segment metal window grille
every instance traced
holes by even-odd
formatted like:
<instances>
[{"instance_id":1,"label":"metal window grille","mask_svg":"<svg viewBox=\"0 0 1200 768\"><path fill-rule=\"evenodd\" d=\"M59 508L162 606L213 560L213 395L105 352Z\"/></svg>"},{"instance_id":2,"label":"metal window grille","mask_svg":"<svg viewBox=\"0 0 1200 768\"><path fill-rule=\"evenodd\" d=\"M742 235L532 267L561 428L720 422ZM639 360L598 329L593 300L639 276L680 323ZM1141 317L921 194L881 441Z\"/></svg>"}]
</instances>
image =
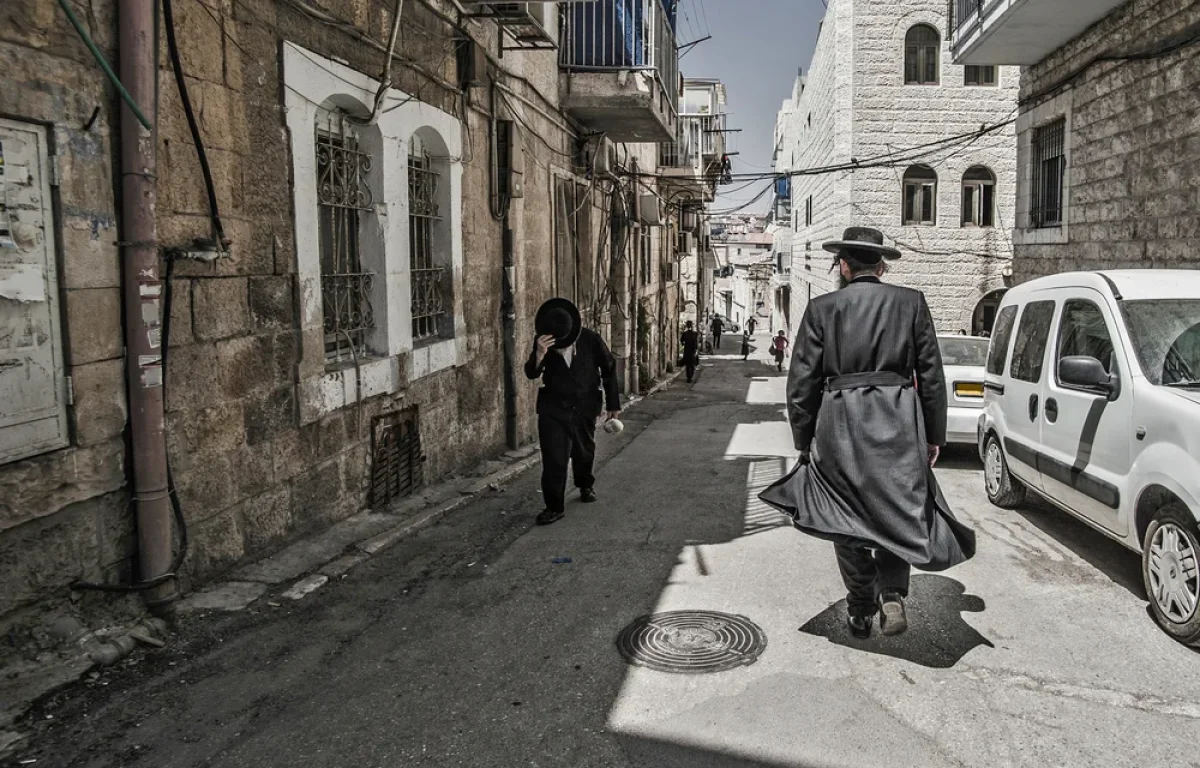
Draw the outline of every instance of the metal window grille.
<instances>
[{"instance_id":1,"label":"metal window grille","mask_svg":"<svg viewBox=\"0 0 1200 768\"><path fill-rule=\"evenodd\" d=\"M993 86L997 84L997 71L995 65L966 65L964 69L964 86Z\"/></svg>"},{"instance_id":2,"label":"metal window grille","mask_svg":"<svg viewBox=\"0 0 1200 768\"><path fill-rule=\"evenodd\" d=\"M939 81L939 69L940 37L937 31L929 25L920 24L911 28L906 35L905 44L905 84L936 85Z\"/></svg>"},{"instance_id":3,"label":"metal window grille","mask_svg":"<svg viewBox=\"0 0 1200 768\"><path fill-rule=\"evenodd\" d=\"M361 217L372 212L373 197L367 178L372 166L372 157L359 148L359 143L350 126L340 115L331 114L318 125L316 133L317 179L323 321L327 363L340 363L361 355L369 331L375 326L370 297L373 274L362 267L360 245Z\"/></svg>"},{"instance_id":4,"label":"metal window grille","mask_svg":"<svg viewBox=\"0 0 1200 768\"><path fill-rule=\"evenodd\" d=\"M1032 192L1031 223L1034 228L1056 227L1062 225L1064 202L1064 180L1066 164L1065 147L1065 117L1034 130L1032 145Z\"/></svg>"},{"instance_id":5,"label":"metal window grille","mask_svg":"<svg viewBox=\"0 0 1200 768\"><path fill-rule=\"evenodd\" d=\"M444 269L436 263L434 229L435 223L441 219L437 200L439 176L427 154L414 147L409 159L409 202L412 327L414 343L439 336L439 327L445 314Z\"/></svg>"},{"instance_id":6,"label":"metal window grille","mask_svg":"<svg viewBox=\"0 0 1200 768\"><path fill-rule=\"evenodd\" d=\"M406 411L383 414L373 419L371 436L372 454L370 493L370 504L373 509L377 509L396 499L407 497L423 486L423 463L425 459L422 449L418 416L414 408Z\"/></svg>"}]
</instances>

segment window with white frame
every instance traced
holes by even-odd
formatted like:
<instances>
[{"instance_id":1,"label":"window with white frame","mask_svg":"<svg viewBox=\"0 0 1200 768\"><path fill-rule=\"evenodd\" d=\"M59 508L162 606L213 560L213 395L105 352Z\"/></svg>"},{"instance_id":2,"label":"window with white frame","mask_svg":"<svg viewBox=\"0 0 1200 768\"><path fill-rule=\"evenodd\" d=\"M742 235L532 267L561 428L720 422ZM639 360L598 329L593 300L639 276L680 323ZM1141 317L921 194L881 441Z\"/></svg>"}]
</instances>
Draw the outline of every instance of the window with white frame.
<instances>
[{"instance_id":1,"label":"window with white frame","mask_svg":"<svg viewBox=\"0 0 1200 768\"><path fill-rule=\"evenodd\" d=\"M337 365L366 355L368 336L376 324L371 299L373 273L364 267L361 233L373 214L374 193L369 182L373 159L360 145L359 135L346 116L338 112L323 111L318 115L315 133L321 287L326 364Z\"/></svg>"},{"instance_id":2,"label":"window with white frame","mask_svg":"<svg viewBox=\"0 0 1200 768\"><path fill-rule=\"evenodd\" d=\"M906 225L934 225L936 221L937 176L931 167L921 165L915 165L906 170L903 179L902 223Z\"/></svg>"},{"instance_id":3,"label":"window with white frame","mask_svg":"<svg viewBox=\"0 0 1200 768\"><path fill-rule=\"evenodd\" d=\"M964 173L962 184L962 213L961 224L965 227L993 227L995 216L995 195L996 177L989 168L982 166L973 166Z\"/></svg>"},{"instance_id":4,"label":"window with white frame","mask_svg":"<svg viewBox=\"0 0 1200 768\"><path fill-rule=\"evenodd\" d=\"M997 69L996 65L966 65L964 68L964 85L969 87L976 86L994 86L998 84Z\"/></svg>"}]
</instances>

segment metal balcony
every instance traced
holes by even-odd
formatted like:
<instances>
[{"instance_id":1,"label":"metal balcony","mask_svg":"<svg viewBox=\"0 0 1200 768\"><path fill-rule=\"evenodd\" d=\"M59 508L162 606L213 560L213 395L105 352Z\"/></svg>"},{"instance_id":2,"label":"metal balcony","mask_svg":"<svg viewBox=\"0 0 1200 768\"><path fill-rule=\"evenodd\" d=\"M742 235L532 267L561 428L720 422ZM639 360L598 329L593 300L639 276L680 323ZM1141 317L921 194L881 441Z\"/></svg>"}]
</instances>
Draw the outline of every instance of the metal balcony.
<instances>
[{"instance_id":1,"label":"metal balcony","mask_svg":"<svg viewBox=\"0 0 1200 768\"><path fill-rule=\"evenodd\" d=\"M712 138L703 135L705 120L691 116L680 116L678 123L678 133L676 141L659 145L659 166L660 182L669 198L678 201L686 200L712 202L715 198L715 189L719 174L719 163L711 157ZM706 146L710 148L709 152L704 151Z\"/></svg>"},{"instance_id":2,"label":"metal balcony","mask_svg":"<svg viewBox=\"0 0 1200 768\"><path fill-rule=\"evenodd\" d=\"M1033 65L1081 34L1091 26L1128 0L955 0L950 7L953 13L951 46L954 62L961 65Z\"/></svg>"},{"instance_id":3,"label":"metal balcony","mask_svg":"<svg viewBox=\"0 0 1200 768\"><path fill-rule=\"evenodd\" d=\"M588 128L618 142L671 142L677 137L677 103L680 86L674 12L661 0L597 0L593 3L571 3L563 6L563 29L560 47L560 67L564 71L563 104L566 111Z\"/></svg>"}]
</instances>

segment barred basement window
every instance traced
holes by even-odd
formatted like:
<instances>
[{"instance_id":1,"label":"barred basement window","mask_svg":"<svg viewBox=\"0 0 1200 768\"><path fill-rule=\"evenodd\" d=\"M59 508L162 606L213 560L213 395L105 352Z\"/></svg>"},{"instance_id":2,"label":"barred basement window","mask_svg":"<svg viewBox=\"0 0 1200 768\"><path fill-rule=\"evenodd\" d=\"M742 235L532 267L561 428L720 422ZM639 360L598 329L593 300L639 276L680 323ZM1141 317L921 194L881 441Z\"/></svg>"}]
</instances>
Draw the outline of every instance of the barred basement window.
<instances>
[{"instance_id":1,"label":"barred basement window","mask_svg":"<svg viewBox=\"0 0 1200 768\"><path fill-rule=\"evenodd\" d=\"M1066 163L1065 148L1065 118L1061 118L1049 124L1034 130L1032 142L1032 202L1030 214L1031 227L1037 228L1058 227L1063 223L1063 198Z\"/></svg>"},{"instance_id":2,"label":"barred basement window","mask_svg":"<svg viewBox=\"0 0 1200 768\"><path fill-rule=\"evenodd\" d=\"M936 29L926 24L918 24L909 29L905 38L904 75L906 84L935 85L939 84L939 58L941 41L940 36Z\"/></svg>"},{"instance_id":3,"label":"barred basement window","mask_svg":"<svg viewBox=\"0 0 1200 768\"><path fill-rule=\"evenodd\" d=\"M997 68L993 65L966 65L964 69L964 86L993 86L997 84Z\"/></svg>"},{"instance_id":4,"label":"barred basement window","mask_svg":"<svg viewBox=\"0 0 1200 768\"><path fill-rule=\"evenodd\" d=\"M905 173L903 179L903 200L902 223L906 225L932 225L936 223L937 175L929 166L917 165L909 168Z\"/></svg>"},{"instance_id":5,"label":"barred basement window","mask_svg":"<svg viewBox=\"0 0 1200 768\"><path fill-rule=\"evenodd\" d=\"M994 226L995 190L996 179L993 173L985 166L974 166L966 171L963 177L962 188L962 226L989 227Z\"/></svg>"},{"instance_id":6,"label":"barred basement window","mask_svg":"<svg viewBox=\"0 0 1200 768\"><path fill-rule=\"evenodd\" d=\"M424 152L419 138L413 137L409 157L409 203L412 327L414 344L438 337L446 309L444 284L445 270L439 266L436 251L435 225L441 218L438 203L438 187L440 178L428 154Z\"/></svg>"},{"instance_id":7,"label":"barred basement window","mask_svg":"<svg viewBox=\"0 0 1200 768\"><path fill-rule=\"evenodd\" d=\"M373 274L363 269L360 236L361 220L372 212L373 194L366 180L373 164L370 155L360 150L358 137L342 115L329 114L319 119L316 135L317 179L321 280L326 362L330 365L349 361L364 354L366 337L375 324L370 298Z\"/></svg>"}]
</instances>

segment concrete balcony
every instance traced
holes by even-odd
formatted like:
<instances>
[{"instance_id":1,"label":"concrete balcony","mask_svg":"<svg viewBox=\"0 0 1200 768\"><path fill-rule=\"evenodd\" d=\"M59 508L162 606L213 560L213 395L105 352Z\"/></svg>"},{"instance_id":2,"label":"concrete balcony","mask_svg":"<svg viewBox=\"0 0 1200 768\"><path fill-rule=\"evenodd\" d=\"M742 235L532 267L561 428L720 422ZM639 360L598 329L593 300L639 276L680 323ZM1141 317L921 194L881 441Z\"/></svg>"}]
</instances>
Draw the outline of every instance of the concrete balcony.
<instances>
[{"instance_id":1,"label":"concrete balcony","mask_svg":"<svg viewBox=\"0 0 1200 768\"><path fill-rule=\"evenodd\" d=\"M1126 2L1128 0L954 0L952 6L954 14L951 46L954 63L962 65L1033 65L1081 34L1089 27Z\"/></svg>"},{"instance_id":2,"label":"concrete balcony","mask_svg":"<svg viewBox=\"0 0 1200 768\"><path fill-rule=\"evenodd\" d=\"M680 82L675 34L675 12L660 0L597 0L593 3L572 3L564 6L563 40L560 46L560 67L563 72L561 92L563 108L590 131L606 134L609 139L617 142L658 143L675 141L678 129L677 102Z\"/></svg>"}]
</instances>

